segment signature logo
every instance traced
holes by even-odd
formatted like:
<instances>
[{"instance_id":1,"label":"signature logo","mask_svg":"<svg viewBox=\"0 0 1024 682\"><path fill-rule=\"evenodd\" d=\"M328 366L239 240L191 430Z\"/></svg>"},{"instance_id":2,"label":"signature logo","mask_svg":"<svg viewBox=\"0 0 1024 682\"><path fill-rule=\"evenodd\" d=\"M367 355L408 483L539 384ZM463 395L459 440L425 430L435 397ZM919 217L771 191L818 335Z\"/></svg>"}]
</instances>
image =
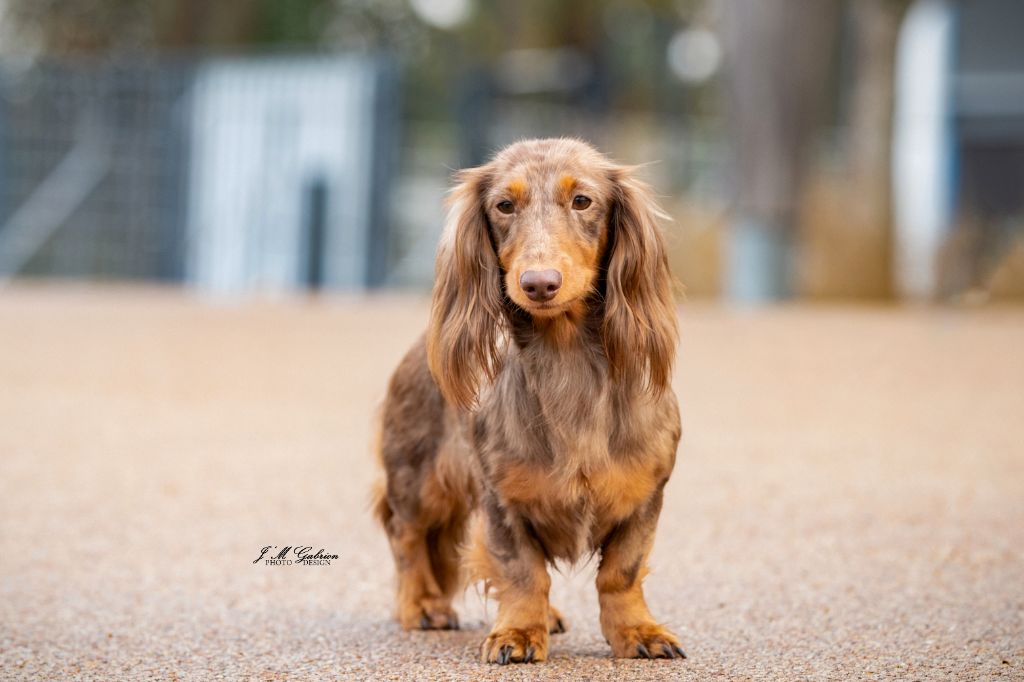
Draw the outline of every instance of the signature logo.
<instances>
[{"instance_id":1,"label":"signature logo","mask_svg":"<svg viewBox=\"0 0 1024 682\"><path fill-rule=\"evenodd\" d=\"M314 553L312 546L287 546L280 548L272 545L262 547L260 554L252 563L257 564L262 561L264 565L273 566L312 565L331 565L331 561L340 558L337 554L328 553L323 548L319 549Z\"/></svg>"}]
</instances>

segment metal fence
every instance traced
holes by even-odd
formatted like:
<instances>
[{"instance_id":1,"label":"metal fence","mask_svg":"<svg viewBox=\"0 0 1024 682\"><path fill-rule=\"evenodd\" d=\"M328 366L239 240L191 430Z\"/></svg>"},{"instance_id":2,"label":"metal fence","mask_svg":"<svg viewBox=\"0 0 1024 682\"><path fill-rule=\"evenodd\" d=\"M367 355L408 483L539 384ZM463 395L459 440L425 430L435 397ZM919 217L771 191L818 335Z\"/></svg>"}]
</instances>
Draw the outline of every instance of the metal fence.
<instances>
[{"instance_id":1,"label":"metal fence","mask_svg":"<svg viewBox=\"0 0 1024 682\"><path fill-rule=\"evenodd\" d=\"M184 280L213 291L276 290L310 287L359 288L383 280L388 243L387 194L393 168L395 72L382 60L340 57L263 57L200 60L155 60L132 63L0 63L0 279L21 275Z\"/></svg>"},{"instance_id":2,"label":"metal fence","mask_svg":"<svg viewBox=\"0 0 1024 682\"><path fill-rule=\"evenodd\" d=\"M173 278L181 275L183 195L182 189L186 147L182 102L190 81L191 68L181 65L134 64L104 65L37 64L23 69L9 62L0 69L0 275L47 274L141 278Z\"/></svg>"},{"instance_id":3,"label":"metal fence","mask_svg":"<svg viewBox=\"0 0 1024 682\"><path fill-rule=\"evenodd\" d=\"M285 291L308 288L356 289L377 285L427 287L432 279L434 251L443 220L442 199L454 168L482 161L491 151L521 136L583 135L627 161L661 159L651 170L663 192L718 200L724 171L720 132L706 122L641 112L632 118L596 107L575 93L520 93L456 83L450 90L469 93L453 102L451 120L402 118L397 68L385 58L260 56L187 59L152 58L134 63L99 61L21 63L0 60L0 281L17 275L181 281L212 292Z\"/></svg>"}]
</instances>

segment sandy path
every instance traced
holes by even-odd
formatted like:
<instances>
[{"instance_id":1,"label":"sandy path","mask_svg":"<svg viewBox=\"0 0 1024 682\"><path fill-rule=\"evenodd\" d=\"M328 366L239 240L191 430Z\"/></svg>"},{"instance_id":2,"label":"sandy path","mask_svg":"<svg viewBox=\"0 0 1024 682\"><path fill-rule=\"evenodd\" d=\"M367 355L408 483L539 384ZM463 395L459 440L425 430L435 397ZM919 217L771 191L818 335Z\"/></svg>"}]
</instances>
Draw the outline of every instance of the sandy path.
<instances>
[{"instance_id":1,"label":"sandy path","mask_svg":"<svg viewBox=\"0 0 1024 682\"><path fill-rule=\"evenodd\" d=\"M340 299L232 306L203 304L173 291L24 287L0 292L0 678L364 679L1024 679L1024 310L950 311L799 307L744 314L698 304L683 307L681 356L676 377L686 431L660 526L647 592L656 614L676 629L691 657L686 661L613 661L598 629L591 565L556 575L552 598L569 617L571 631L555 639L550 663L500 670L475 662L486 609L473 591L461 607L465 629L455 633L403 633L389 620L392 572L386 543L365 512L366 492L375 474L368 448L372 416L391 368L425 323L426 305L421 298ZM252 563L263 545L312 545L342 556L330 566L269 567Z\"/></svg>"}]
</instances>

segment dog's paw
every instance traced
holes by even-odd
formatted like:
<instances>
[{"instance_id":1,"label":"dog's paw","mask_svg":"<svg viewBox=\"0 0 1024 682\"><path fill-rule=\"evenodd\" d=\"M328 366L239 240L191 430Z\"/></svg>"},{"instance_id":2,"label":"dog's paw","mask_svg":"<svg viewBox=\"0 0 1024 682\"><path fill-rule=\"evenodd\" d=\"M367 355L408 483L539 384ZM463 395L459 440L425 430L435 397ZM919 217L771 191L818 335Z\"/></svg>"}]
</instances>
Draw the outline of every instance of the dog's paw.
<instances>
[{"instance_id":1,"label":"dog's paw","mask_svg":"<svg viewBox=\"0 0 1024 682\"><path fill-rule=\"evenodd\" d=\"M540 662L546 660L548 647L548 632L545 626L536 626L527 628L508 628L492 631L482 645L482 657L485 662L501 664Z\"/></svg>"},{"instance_id":2,"label":"dog's paw","mask_svg":"<svg viewBox=\"0 0 1024 682\"><path fill-rule=\"evenodd\" d=\"M609 641L615 656L621 658L687 658L676 636L665 628L657 624L652 623L630 626L617 627L611 634Z\"/></svg>"},{"instance_id":3,"label":"dog's paw","mask_svg":"<svg viewBox=\"0 0 1024 682\"><path fill-rule=\"evenodd\" d=\"M561 612L552 606L549 606L548 615L548 629L550 634L556 634L565 633L568 629L568 624Z\"/></svg>"},{"instance_id":4,"label":"dog's paw","mask_svg":"<svg viewBox=\"0 0 1024 682\"><path fill-rule=\"evenodd\" d=\"M404 606L399 615L399 620L402 627L407 630L454 630L459 628L458 616L447 600L436 598L424 598Z\"/></svg>"}]
</instances>

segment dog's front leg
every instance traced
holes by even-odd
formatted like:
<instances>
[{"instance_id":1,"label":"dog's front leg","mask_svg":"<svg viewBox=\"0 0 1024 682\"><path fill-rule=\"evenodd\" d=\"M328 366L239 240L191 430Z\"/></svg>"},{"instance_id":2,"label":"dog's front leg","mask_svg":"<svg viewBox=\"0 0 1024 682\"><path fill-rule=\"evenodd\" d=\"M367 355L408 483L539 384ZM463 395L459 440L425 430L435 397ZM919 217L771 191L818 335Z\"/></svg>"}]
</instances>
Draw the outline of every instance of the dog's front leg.
<instances>
[{"instance_id":1,"label":"dog's front leg","mask_svg":"<svg viewBox=\"0 0 1024 682\"><path fill-rule=\"evenodd\" d=\"M653 619L645 600L642 589L642 581L647 571L647 560L653 541L662 501L662 493L660 489L632 515L618 525L601 544L602 555L596 581L601 612L600 619L602 631L616 657L631 658L667 658L686 657L676 636Z\"/></svg>"},{"instance_id":2,"label":"dog's front leg","mask_svg":"<svg viewBox=\"0 0 1024 682\"><path fill-rule=\"evenodd\" d=\"M551 582L544 555L533 539L529 538L522 528L510 526L504 513L493 498L484 504L484 532L482 540L486 566L486 577L498 600L498 612L494 626L482 646L483 661L501 664L542 661L547 659L549 639L549 592Z\"/></svg>"}]
</instances>

